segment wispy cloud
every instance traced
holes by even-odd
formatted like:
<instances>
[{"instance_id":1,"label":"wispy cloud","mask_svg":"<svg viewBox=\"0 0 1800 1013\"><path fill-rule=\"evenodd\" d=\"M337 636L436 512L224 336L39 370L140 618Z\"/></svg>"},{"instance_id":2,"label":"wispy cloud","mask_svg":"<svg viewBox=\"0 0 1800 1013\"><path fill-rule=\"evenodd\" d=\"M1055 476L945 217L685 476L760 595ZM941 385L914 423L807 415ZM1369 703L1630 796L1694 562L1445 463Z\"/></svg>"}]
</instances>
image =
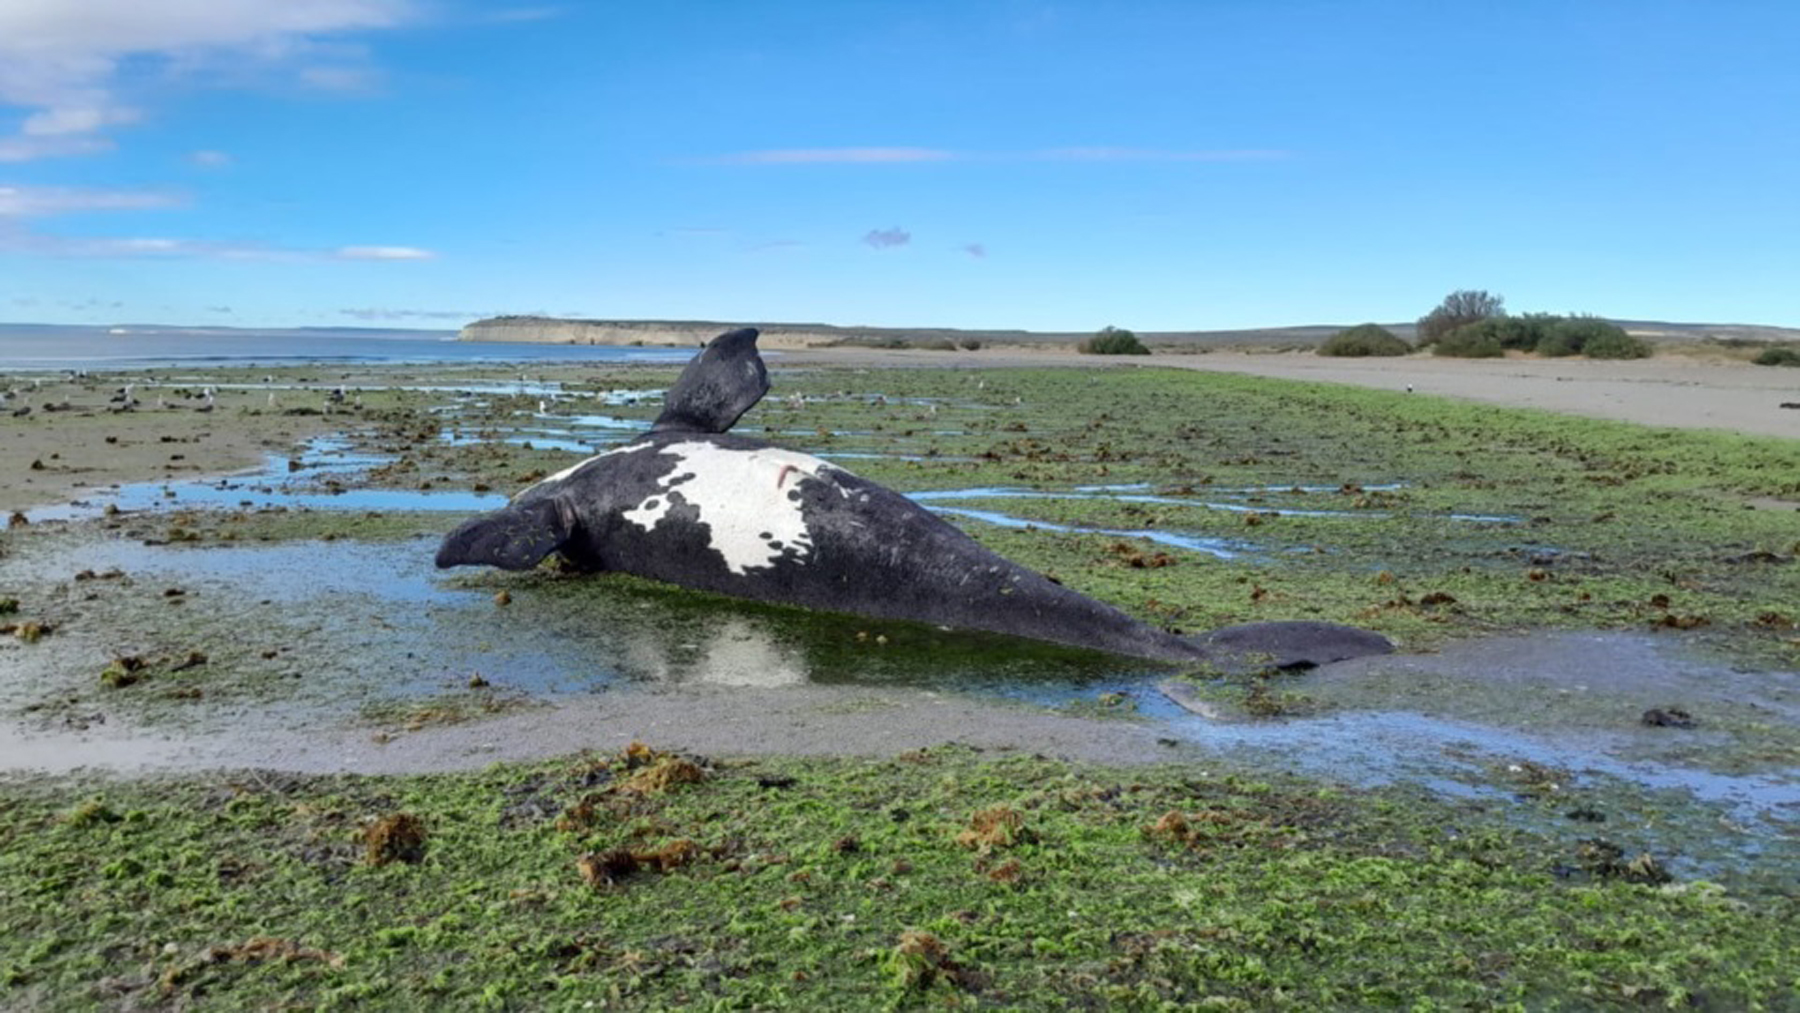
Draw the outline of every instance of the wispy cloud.
<instances>
[{"instance_id":1,"label":"wispy cloud","mask_svg":"<svg viewBox=\"0 0 1800 1013\"><path fill-rule=\"evenodd\" d=\"M1220 162L1276 160L1292 157L1292 152L1276 149L1217 149L1177 150L1108 146L1075 146L1010 152L961 151L918 147L862 147L760 150L710 156L689 160L693 164L726 165L782 165L885 164L969 162Z\"/></svg>"},{"instance_id":2,"label":"wispy cloud","mask_svg":"<svg viewBox=\"0 0 1800 1013\"><path fill-rule=\"evenodd\" d=\"M432 251L410 246L358 245L340 247L333 252L332 256L337 259L346 260L423 260L436 258L436 254Z\"/></svg>"},{"instance_id":3,"label":"wispy cloud","mask_svg":"<svg viewBox=\"0 0 1800 1013\"><path fill-rule=\"evenodd\" d=\"M887 229L874 229L865 234L862 239L863 243L878 250L899 247L908 244L912 238L910 233L898 227Z\"/></svg>"},{"instance_id":4,"label":"wispy cloud","mask_svg":"<svg viewBox=\"0 0 1800 1013\"><path fill-rule=\"evenodd\" d=\"M191 151L186 157L191 164L205 168L221 168L229 166L234 163L234 158L227 152L211 149Z\"/></svg>"},{"instance_id":5,"label":"wispy cloud","mask_svg":"<svg viewBox=\"0 0 1800 1013\"><path fill-rule=\"evenodd\" d=\"M115 145L108 139L92 137L21 137L0 138L0 162L20 162L49 157L95 154L112 150Z\"/></svg>"},{"instance_id":6,"label":"wispy cloud","mask_svg":"<svg viewBox=\"0 0 1800 1013\"><path fill-rule=\"evenodd\" d=\"M239 261L288 262L293 263L324 260L387 261L431 259L435 253L411 247L347 247L331 250L291 248L262 243L155 236L65 236L24 229L20 220L0 217L0 252L16 252L55 257L96 259L193 258Z\"/></svg>"},{"instance_id":7,"label":"wispy cloud","mask_svg":"<svg viewBox=\"0 0 1800 1013\"><path fill-rule=\"evenodd\" d=\"M986 257L987 253L985 245L981 243L968 243L960 247L961 251L974 258L980 259Z\"/></svg>"},{"instance_id":8,"label":"wispy cloud","mask_svg":"<svg viewBox=\"0 0 1800 1013\"><path fill-rule=\"evenodd\" d=\"M436 258L435 251L405 245L347 245L328 250L291 248L262 243L155 236L69 236L39 231L27 225L34 220L75 214L149 211L183 207L187 202L183 195L164 191L87 188L81 187L0 185L0 251L33 253L47 256L105 258L134 257L199 257L236 260L283 260L416 261Z\"/></svg>"},{"instance_id":9,"label":"wispy cloud","mask_svg":"<svg viewBox=\"0 0 1800 1013\"><path fill-rule=\"evenodd\" d=\"M290 74L302 84L340 89L351 83L366 84L372 71L362 50L325 41L342 33L392 28L414 18L415 0L88 0L13 0L0 4L0 106L23 111L17 136L0 138L0 159L15 161L104 150L103 131L144 118L139 86L178 77L185 85L203 87L220 79L238 81L248 68L265 74Z\"/></svg>"},{"instance_id":10,"label":"wispy cloud","mask_svg":"<svg viewBox=\"0 0 1800 1013\"><path fill-rule=\"evenodd\" d=\"M0 218L25 218L95 211L145 210L177 207L187 203L181 196L159 191L118 190L49 186L0 186Z\"/></svg>"}]
</instances>

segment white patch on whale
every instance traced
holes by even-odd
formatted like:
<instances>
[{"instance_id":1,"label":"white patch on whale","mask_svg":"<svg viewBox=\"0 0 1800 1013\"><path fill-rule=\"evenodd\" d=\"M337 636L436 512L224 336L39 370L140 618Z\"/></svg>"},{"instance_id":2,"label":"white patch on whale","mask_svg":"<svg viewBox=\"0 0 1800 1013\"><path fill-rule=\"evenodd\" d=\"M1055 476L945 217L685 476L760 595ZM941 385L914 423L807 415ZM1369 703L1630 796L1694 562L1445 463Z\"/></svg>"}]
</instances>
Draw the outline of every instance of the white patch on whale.
<instances>
[{"instance_id":1,"label":"white patch on whale","mask_svg":"<svg viewBox=\"0 0 1800 1013\"><path fill-rule=\"evenodd\" d=\"M710 547L721 554L730 572L742 575L753 569L769 568L790 549L797 560L804 561L814 547L795 490L802 479L829 480L825 474L842 470L816 457L778 448L726 449L707 442L693 441L666 445L658 452L678 457L678 466L657 481L658 490L620 516L650 532L667 515L671 506L669 492L679 493L685 503L699 511L698 521L710 529Z\"/></svg>"}]
</instances>

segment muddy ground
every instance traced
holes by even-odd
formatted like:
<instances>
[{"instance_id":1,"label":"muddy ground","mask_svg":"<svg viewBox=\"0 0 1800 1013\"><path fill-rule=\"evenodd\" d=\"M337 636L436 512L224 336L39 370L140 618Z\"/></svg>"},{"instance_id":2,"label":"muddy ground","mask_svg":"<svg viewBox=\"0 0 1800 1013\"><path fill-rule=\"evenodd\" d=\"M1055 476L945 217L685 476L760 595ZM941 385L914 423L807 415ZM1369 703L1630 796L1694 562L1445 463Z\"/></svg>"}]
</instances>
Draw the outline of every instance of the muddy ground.
<instances>
[{"instance_id":1,"label":"muddy ground","mask_svg":"<svg viewBox=\"0 0 1800 1013\"><path fill-rule=\"evenodd\" d=\"M1365 784L1422 783L1452 798L1579 797L1598 809L1639 812L1693 862L1718 863L1793 849L1800 815L1800 638L1794 627L1800 533L1779 523L1800 500L1800 444L1587 423L1560 433L1546 417L1475 414L1434 398L1158 372L1042 370L900 371L800 364L776 369L777 391L739 426L915 493L991 545L1154 621L1193 630L1253 618L1322 618L1374 626L1396 639L1402 653L1303 673L1231 679L985 637L725 602L622 579L434 572L429 561L440 533L527 482L646 428L673 371L654 368L374 368L141 372L81 384L45 374L31 416L0 418L0 500L17 513L1 544L0 764L11 771L268 769L380 773L464 769L644 741L716 755L885 755L943 743L1116 762L1227 760ZM1678 828L1702 822L1731 828L1700 843Z\"/></svg>"}]
</instances>

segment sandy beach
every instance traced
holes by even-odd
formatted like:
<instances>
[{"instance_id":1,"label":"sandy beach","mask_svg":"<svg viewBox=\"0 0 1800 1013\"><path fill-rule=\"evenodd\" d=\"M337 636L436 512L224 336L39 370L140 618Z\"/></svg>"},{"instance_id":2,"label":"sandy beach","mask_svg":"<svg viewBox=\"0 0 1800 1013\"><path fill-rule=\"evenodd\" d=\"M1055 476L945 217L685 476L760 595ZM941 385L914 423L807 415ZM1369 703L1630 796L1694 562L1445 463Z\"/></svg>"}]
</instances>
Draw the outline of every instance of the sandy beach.
<instances>
[{"instance_id":1,"label":"sandy beach","mask_svg":"<svg viewBox=\"0 0 1800 1013\"><path fill-rule=\"evenodd\" d=\"M1398 358L1328 358L1305 352L1271 353L1224 351L1201 354L1157 354L1147 358L1087 356L1065 349L1008 347L959 352L895 351L839 347L827 349L787 348L771 360L783 365L1010 367L1035 366L1123 367L1155 366L1232 373L1414 392L1494 404L1677 428L1708 429L1800 439L1800 409L1782 408L1782 403L1800 403L1800 370L1753 366L1724 359L1669 355L1629 361L1511 357L1497 360L1474 360L1415 355Z\"/></svg>"}]
</instances>

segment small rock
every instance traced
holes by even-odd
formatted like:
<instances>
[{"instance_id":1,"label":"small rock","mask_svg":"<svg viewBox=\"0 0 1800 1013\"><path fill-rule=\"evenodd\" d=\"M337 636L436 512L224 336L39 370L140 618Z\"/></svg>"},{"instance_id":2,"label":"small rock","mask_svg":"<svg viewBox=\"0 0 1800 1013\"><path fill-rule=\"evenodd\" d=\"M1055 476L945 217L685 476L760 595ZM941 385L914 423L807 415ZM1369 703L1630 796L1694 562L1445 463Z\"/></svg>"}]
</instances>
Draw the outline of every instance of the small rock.
<instances>
[{"instance_id":1,"label":"small rock","mask_svg":"<svg viewBox=\"0 0 1800 1013\"><path fill-rule=\"evenodd\" d=\"M1656 727L1668 727L1686 729L1695 727L1696 721L1686 710L1675 707L1651 708L1642 713L1641 720L1643 725Z\"/></svg>"}]
</instances>

